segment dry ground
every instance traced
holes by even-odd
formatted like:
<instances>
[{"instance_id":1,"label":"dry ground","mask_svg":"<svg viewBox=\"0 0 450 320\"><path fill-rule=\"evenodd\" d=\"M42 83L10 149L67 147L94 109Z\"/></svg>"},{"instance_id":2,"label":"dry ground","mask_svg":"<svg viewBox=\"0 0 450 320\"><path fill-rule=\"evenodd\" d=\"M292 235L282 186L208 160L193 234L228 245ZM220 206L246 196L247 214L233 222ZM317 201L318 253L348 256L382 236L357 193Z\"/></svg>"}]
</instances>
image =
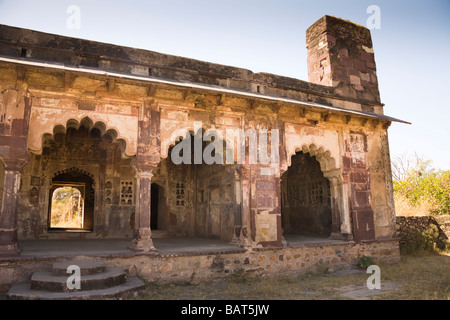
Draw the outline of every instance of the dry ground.
<instances>
[{"instance_id":1,"label":"dry ground","mask_svg":"<svg viewBox=\"0 0 450 320\"><path fill-rule=\"evenodd\" d=\"M148 283L144 294L140 295L137 299L154 300L255 300L263 299L268 300L319 300L342 299L413 300L450 300L450 252L417 256L402 256L401 262L393 264L379 264L381 271L381 290L369 290L365 284L370 274L357 270L335 271L330 272L325 268L321 271L294 276L261 277L245 274L232 274L228 279L211 281L194 280L189 282L165 284L161 283Z\"/></svg>"}]
</instances>

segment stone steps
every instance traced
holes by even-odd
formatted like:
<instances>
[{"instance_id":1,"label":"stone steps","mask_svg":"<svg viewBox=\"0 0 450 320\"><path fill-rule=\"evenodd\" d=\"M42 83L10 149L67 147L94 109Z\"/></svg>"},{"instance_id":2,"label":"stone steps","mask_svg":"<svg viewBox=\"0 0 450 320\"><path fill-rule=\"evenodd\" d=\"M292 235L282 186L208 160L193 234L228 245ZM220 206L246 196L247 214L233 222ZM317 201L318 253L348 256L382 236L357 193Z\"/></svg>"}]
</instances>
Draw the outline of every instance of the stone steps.
<instances>
[{"instance_id":1,"label":"stone steps","mask_svg":"<svg viewBox=\"0 0 450 320\"><path fill-rule=\"evenodd\" d=\"M13 300L74 300L97 299L114 299L127 298L131 297L144 288L144 283L136 277L128 277L125 271L116 267L106 267L102 262L82 261L71 261L73 262L53 263L51 271L40 271L33 273L30 283L14 285L7 293L7 298ZM67 285L68 278L73 274L67 272L67 268L71 265L77 265L80 269L80 289L70 289Z\"/></svg>"},{"instance_id":2,"label":"stone steps","mask_svg":"<svg viewBox=\"0 0 450 320\"><path fill-rule=\"evenodd\" d=\"M80 269L80 271L81 275L85 275L99 273L103 272L105 270L105 266L104 263L96 261L67 261L69 262L64 262L54 263L52 266L52 271L54 274L67 276L67 268L71 265L77 265Z\"/></svg>"},{"instance_id":3,"label":"stone steps","mask_svg":"<svg viewBox=\"0 0 450 320\"><path fill-rule=\"evenodd\" d=\"M80 290L92 290L103 289L123 284L126 280L126 272L118 268L107 268L101 273L95 274L81 275ZM56 275L51 272L36 272L32 275L30 288L33 290L42 290L56 292L67 292L78 289L69 289L67 286L67 281L69 274L65 275Z\"/></svg>"}]
</instances>

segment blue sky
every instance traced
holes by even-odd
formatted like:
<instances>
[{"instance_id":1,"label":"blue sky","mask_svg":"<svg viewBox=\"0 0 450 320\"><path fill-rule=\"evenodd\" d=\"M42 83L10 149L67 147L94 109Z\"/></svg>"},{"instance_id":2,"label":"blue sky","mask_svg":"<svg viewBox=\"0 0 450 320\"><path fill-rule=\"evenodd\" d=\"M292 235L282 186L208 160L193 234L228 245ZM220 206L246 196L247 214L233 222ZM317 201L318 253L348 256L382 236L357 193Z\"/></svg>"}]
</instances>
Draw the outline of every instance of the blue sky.
<instances>
[{"instance_id":1,"label":"blue sky","mask_svg":"<svg viewBox=\"0 0 450 320\"><path fill-rule=\"evenodd\" d=\"M0 0L0 23L52 33L145 49L249 69L255 72L267 72L307 80L305 32L308 27L325 14L336 16L366 25L368 17L367 8L371 5L377 5L380 9L381 27L371 31L373 40L382 102L386 105L385 114L412 122L412 125L393 123L389 130L391 156L416 153L425 159L432 160L435 168L450 170L450 100L447 96L450 89L450 0L411 1L401 0L344 0L340 1L330 0L304 1L296 0L173 0L155 1L151 0L103 1L70 0L50 1ZM72 30L67 27L66 22L70 15L66 11L70 4L80 7L80 28Z\"/></svg>"}]
</instances>

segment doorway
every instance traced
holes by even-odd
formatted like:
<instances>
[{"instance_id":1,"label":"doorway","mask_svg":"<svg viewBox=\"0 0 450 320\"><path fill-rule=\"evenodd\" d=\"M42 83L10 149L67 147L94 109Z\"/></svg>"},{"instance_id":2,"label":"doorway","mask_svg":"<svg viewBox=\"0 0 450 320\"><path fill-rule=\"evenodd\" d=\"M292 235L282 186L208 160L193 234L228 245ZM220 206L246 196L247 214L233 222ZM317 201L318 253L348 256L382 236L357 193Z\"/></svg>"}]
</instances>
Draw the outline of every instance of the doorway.
<instances>
[{"instance_id":1,"label":"doorway","mask_svg":"<svg viewBox=\"0 0 450 320\"><path fill-rule=\"evenodd\" d=\"M165 192L163 187L156 183L152 183L151 186L151 218L150 224L151 230L166 230L166 197Z\"/></svg>"},{"instance_id":2,"label":"doorway","mask_svg":"<svg viewBox=\"0 0 450 320\"><path fill-rule=\"evenodd\" d=\"M285 234L306 235L313 236L326 237L330 236L332 224L331 205L330 184L329 180L325 178L321 170L320 165L315 156L311 156L302 152L297 152L292 158L292 163L288 170L283 174L281 183L282 193L282 227Z\"/></svg>"},{"instance_id":3,"label":"doorway","mask_svg":"<svg viewBox=\"0 0 450 320\"><path fill-rule=\"evenodd\" d=\"M72 230L85 231L92 231L93 224L94 204L94 196L93 181L91 177L74 169L57 175L52 180L52 186L49 193L49 206L48 229L55 231L68 231Z\"/></svg>"}]
</instances>

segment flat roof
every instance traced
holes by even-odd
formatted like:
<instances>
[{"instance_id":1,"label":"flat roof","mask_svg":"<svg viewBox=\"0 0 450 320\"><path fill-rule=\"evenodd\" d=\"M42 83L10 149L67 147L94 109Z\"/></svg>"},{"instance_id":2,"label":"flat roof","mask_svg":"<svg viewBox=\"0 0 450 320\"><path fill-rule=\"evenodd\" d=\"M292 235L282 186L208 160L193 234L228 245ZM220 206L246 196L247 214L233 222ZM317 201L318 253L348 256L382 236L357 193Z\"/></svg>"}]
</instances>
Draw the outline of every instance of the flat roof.
<instances>
[{"instance_id":1,"label":"flat roof","mask_svg":"<svg viewBox=\"0 0 450 320\"><path fill-rule=\"evenodd\" d=\"M371 118L400 123L411 124L411 123L403 120L381 114L344 108L322 104L314 102L275 96L242 90L237 89L233 89L215 85L198 83L173 79L168 80L150 76L145 76L128 74L103 70L95 68L79 67L67 66L63 64L44 62L29 59L13 58L0 56L0 61L9 63L60 70L98 75L102 76L111 77L155 83L164 84L185 88L205 90L228 94L243 96L273 101L282 102L312 107L320 109L353 115L365 116Z\"/></svg>"}]
</instances>

